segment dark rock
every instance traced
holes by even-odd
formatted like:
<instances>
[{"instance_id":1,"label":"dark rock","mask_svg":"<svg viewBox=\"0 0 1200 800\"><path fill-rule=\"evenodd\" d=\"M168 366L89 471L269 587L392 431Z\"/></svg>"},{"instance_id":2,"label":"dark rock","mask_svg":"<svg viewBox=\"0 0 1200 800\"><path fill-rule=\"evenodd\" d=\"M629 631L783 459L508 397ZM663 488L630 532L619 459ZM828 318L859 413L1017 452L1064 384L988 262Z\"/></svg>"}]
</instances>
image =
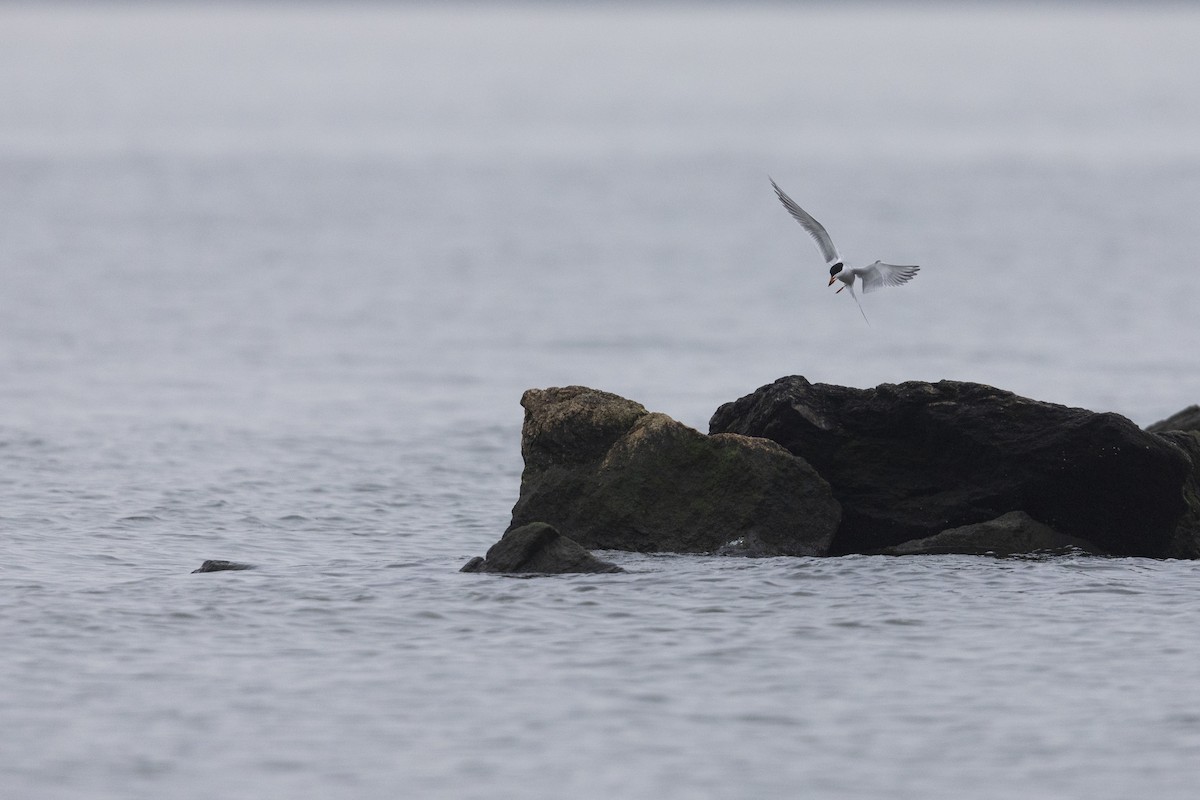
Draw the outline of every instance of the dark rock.
<instances>
[{"instance_id":1,"label":"dark rock","mask_svg":"<svg viewBox=\"0 0 1200 800\"><path fill-rule=\"evenodd\" d=\"M999 556L1039 552L1077 550L1093 553L1101 553L1095 546L1084 540L1063 534L1035 520L1023 511L1014 511L990 521L953 528L930 537L910 541L884 549L879 553L887 555L946 554L987 554Z\"/></svg>"},{"instance_id":2,"label":"dark rock","mask_svg":"<svg viewBox=\"0 0 1200 800\"><path fill-rule=\"evenodd\" d=\"M772 442L738 435L706 436L662 414L649 413L640 405L611 394L577 386L527 391L521 399L526 411L521 445L525 467L510 530L534 521L545 521L588 548L649 552L715 552L732 542L732 552L760 555L825 555L840 518L840 509L826 483L809 465Z\"/></svg>"},{"instance_id":3,"label":"dark rock","mask_svg":"<svg viewBox=\"0 0 1200 800\"><path fill-rule=\"evenodd\" d=\"M1192 405L1166 419L1147 426L1145 430L1149 432L1158 433L1169 431L1191 431L1200 432L1200 405Z\"/></svg>"},{"instance_id":4,"label":"dark rock","mask_svg":"<svg viewBox=\"0 0 1200 800\"><path fill-rule=\"evenodd\" d=\"M192 571L192 574L234 570L243 570L254 569L253 565L221 560L207 560L202 563L200 568Z\"/></svg>"},{"instance_id":5,"label":"dark rock","mask_svg":"<svg viewBox=\"0 0 1200 800\"><path fill-rule=\"evenodd\" d=\"M1170 558L1193 559L1200 558L1200 432L1188 431L1168 431L1159 434L1163 439L1179 447L1187 456L1191 463L1190 474L1184 484L1182 494L1187 508L1179 520L1173 532L1164 556Z\"/></svg>"},{"instance_id":6,"label":"dark rock","mask_svg":"<svg viewBox=\"0 0 1200 800\"><path fill-rule=\"evenodd\" d=\"M1086 540L1107 553L1159 557L1171 551L1185 506L1182 489L1193 468L1182 449L1158 436L1144 432L1123 417L1035 401L984 385L956 382L887 384L868 390L817 384L795 376L781 379L717 410L710 423L711 433L731 432L770 438L811 463L830 484L843 509L842 525L832 545L832 553L871 552L956 527L989 520L1018 508L1064 534Z\"/></svg>"},{"instance_id":7,"label":"dark rock","mask_svg":"<svg viewBox=\"0 0 1200 800\"><path fill-rule=\"evenodd\" d=\"M485 558L474 557L459 571L472 572L519 574L604 573L625 572L619 566L598 559L577 543L562 535L551 525L535 522L507 532L489 549Z\"/></svg>"}]
</instances>

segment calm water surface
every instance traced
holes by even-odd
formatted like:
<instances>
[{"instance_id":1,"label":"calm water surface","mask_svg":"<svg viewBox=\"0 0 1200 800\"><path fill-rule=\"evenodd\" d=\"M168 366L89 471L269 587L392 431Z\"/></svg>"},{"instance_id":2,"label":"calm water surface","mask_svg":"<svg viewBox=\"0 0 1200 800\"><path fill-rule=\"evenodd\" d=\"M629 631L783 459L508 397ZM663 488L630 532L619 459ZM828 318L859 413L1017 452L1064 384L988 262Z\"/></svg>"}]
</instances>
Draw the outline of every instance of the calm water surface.
<instances>
[{"instance_id":1,"label":"calm water surface","mask_svg":"<svg viewBox=\"0 0 1200 800\"><path fill-rule=\"evenodd\" d=\"M703 430L714 408L786 373L857 386L909 379L978 379L1051 401L1123 413L1144 425L1200 400L1200 270L1200 74L1193 68L1200 13L1181 7L660 7L189 5L14 5L0 5L0 410L0 719L0 794L24 798L462 797L1191 798L1200 775L1200 643L1193 563L1113 559L844 558L746 560L609 553L629 574L519 580L456 573L503 531L519 485L520 392L529 387L581 383L621 393ZM921 263L918 281L865 299L869 328L846 296L831 297L817 251L773 199L768 173L822 221L852 261ZM205 557L251 561L252 572L190 575Z\"/></svg>"}]
</instances>

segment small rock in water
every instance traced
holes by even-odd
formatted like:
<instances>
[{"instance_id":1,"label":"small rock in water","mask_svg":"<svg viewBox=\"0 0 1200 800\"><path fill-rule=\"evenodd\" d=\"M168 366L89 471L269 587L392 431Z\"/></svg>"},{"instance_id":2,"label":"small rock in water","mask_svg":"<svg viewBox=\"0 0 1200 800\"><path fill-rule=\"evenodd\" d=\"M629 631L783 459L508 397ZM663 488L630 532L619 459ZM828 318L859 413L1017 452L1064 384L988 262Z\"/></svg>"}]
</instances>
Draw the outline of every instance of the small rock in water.
<instances>
[{"instance_id":1,"label":"small rock in water","mask_svg":"<svg viewBox=\"0 0 1200 800\"><path fill-rule=\"evenodd\" d=\"M535 522L508 531L487 553L486 558L474 557L459 571L511 574L612 573L625 571L618 566L598 559L577 543L561 534L553 527L545 523Z\"/></svg>"},{"instance_id":2,"label":"small rock in water","mask_svg":"<svg viewBox=\"0 0 1200 800\"><path fill-rule=\"evenodd\" d=\"M1083 539L1063 534L1032 518L1023 511L1014 511L989 521L949 529L933 536L909 541L880 551L884 555L920 555L955 554L1008 556L1028 553L1078 551L1096 554L1103 554L1098 548Z\"/></svg>"},{"instance_id":3,"label":"small rock in water","mask_svg":"<svg viewBox=\"0 0 1200 800\"><path fill-rule=\"evenodd\" d=\"M243 570L254 569L253 565L223 560L205 560L198 569L192 571L192 574L234 570Z\"/></svg>"}]
</instances>

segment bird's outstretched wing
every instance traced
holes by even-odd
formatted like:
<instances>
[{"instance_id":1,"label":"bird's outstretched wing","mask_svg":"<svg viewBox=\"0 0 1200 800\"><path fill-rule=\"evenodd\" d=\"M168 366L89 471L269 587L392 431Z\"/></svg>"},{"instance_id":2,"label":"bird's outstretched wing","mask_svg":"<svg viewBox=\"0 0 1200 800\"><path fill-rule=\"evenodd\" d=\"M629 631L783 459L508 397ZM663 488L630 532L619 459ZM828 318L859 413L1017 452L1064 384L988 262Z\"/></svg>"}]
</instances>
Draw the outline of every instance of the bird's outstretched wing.
<instances>
[{"instance_id":1,"label":"bird's outstretched wing","mask_svg":"<svg viewBox=\"0 0 1200 800\"><path fill-rule=\"evenodd\" d=\"M892 265L877 261L873 265L854 269L855 273L862 279L863 293L868 293L884 287L903 285L913 278L919 270L919 266L912 266Z\"/></svg>"},{"instance_id":2,"label":"bird's outstretched wing","mask_svg":"<svg viewBox=\"0 0 1200 800\"><path fill-rule=\"evenodd\" d=\"M826 261L831 266L842 261L837 249L823 226L793 201L771 178L770 181L779 199L785 208L798 223L812 236Z\"/></svg>"}]
</instances>

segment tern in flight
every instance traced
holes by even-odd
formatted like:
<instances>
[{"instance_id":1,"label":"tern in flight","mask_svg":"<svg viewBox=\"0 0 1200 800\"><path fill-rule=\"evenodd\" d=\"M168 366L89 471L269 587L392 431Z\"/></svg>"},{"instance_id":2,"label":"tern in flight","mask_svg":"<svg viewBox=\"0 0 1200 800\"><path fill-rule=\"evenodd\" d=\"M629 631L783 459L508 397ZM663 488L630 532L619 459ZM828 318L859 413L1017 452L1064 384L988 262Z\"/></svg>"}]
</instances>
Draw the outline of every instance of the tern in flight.
<instances>
[{"instance_id":1,"label":"tern in flight","mask_svg":"<svg viewBox=\"0 0 1200 800\"><path fill-rule=\"evenodd\" d=\"M861 280L863 292L868 293L880 288L905 284L914 277L919 270L919 266L907 266L888 264L878 261L866 266L851 268L847 267L824 227L796 203L771 179L771 183L780 201L793 218L811 235L829 266L829 286L840 280L843 284L836 293L848 288L865 320L870 324L854 290L856 279Z\"/></svg>"}]
</instances>

